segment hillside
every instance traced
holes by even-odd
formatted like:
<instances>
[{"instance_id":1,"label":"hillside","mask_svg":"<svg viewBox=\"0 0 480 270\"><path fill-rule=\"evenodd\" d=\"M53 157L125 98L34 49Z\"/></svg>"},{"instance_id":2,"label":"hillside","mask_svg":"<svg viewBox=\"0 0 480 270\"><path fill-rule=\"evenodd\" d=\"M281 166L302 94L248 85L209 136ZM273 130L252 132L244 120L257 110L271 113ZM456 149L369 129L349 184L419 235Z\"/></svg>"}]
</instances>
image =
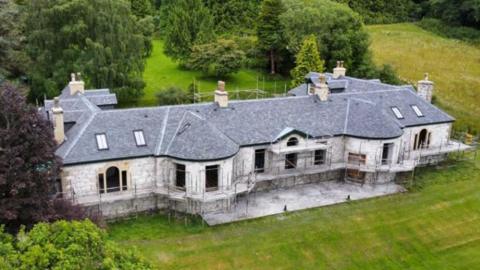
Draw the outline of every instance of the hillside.
<instances>
[{"instance_id":1,"label":"hillside","mask_svg":"<svg viewBox=\"0 0 480 270\"><path fill-rule=\"evenodd\" d=\"M422 79L424 73L428 72L436 85L435 100L438 105L457 118L456 129L465 131L469 125L476 131L480 133L480 46L474 46L457 40L443 38L422 29L412 24L395 24L393 25L382 25L368 26L372 41L371 47L374 57L374 61L378 64L391 64L400 76L412 83Z\"/></svg>"}]
</instances>

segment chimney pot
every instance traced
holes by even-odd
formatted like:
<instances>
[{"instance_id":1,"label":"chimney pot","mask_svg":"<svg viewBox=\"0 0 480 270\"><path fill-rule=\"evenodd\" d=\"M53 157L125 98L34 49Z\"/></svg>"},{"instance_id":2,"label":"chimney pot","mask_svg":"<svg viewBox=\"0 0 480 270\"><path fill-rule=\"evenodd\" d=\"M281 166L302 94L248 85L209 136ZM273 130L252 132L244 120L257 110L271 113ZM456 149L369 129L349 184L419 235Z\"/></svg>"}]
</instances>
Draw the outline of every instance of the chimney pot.
<instances>
[{"instance_id":1,"label":"chimney pot","mask_svg":"<svg viewBox=\"0 0 480 270\"><path fill-rule=\"evenodd\" d=\"M315 93L319 98L322 101L327 101L330 93L329 88L327 84L326 77L324 74L320 74L319 78L320 82L318 85L315 85Z\"/></svg>"},{"instance_id":2,"label":"chimney pot","mask_svg":"<svg viewBox=\"0 0 480 270\"><path fill-rule=\"evenodd\" d=\"M85 84L80 78L81 73L74 74L76 73L71 73L71 81L70 81L68 86L70 90L70 94L73 95L74 95L77 93L79 93L83 94L85 91Z\"/></svg>"},{"instance_id":3,"label":"chimney pot","mask_svg":"<svg viewBox=\"0 0 480 270\"><path fill-rule=\"evenodd\" d=\"M228 107L228 92L225 91L225 82L223 81L218 81L218 84L216 92L215 90L214 101L220 106L218 107L224 108Z\"/></svg>"},{"instance_id":4,"label":"chimney pot","mask_svg":"<svg viewBox=\"0 0 480 270\"><path fill-rule=\"evenodd\" d=\"M431 103L433 95L434 89L434 84L433 82L429 80L429 74L427 73L424 74L424 79L418 82L417 87L417 94L421 97L427 101Z\"/></svg>"},{"instance_id":5,"label":"chimney pot","mask_svg":"<svg viewBox=\"0 0 480 270\"><path fill-rule=\"evenodd\" d=\"M56 142L60 145L65 140L64 123L64 117L63 110L60 106L58 97L54 97L54 105L52 109L53 116L54 136Z\"/></svg>"},{"instance_id":6,"label":"chimney pot","mask_svg":"<svg viewBox=\"0 0 480 270\"><path fill-rule=\"evenodd\" d=\"M337 66L333 71L333 77L334 79L338 79L338 78L346 76L346 71L347 71L345 67L344 66L344 61L337 61Z\"/></svg>"}]
</instances>

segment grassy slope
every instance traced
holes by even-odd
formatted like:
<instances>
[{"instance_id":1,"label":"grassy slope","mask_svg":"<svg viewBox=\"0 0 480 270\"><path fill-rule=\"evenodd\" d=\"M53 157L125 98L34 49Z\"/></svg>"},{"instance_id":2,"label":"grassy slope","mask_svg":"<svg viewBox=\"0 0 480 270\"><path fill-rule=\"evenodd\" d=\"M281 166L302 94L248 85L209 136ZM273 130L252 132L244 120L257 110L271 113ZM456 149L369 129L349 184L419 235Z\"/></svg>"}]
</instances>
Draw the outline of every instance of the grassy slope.
<instances>
[{"instance_id":1,"label":"grassy slope","mask_svg":"<svg viewBox=\"0 0 480 270\"><path fill-rule=\"evenodd\" d=\"M170 225L162 216L146 217L111 225L110 234L113 239L127 246L136 245L143 254L163 269L473 269L480 264L480 158L475 162L462 162L447 170L427 169L418 174L417 181L425 184L423 188L410 193L291 213L286 216L276 216L210 228L198 224L185 227L181 221Z\"/></svg>"},{"instance_id":2,"label":"grassy slope","mask_svg":"<svg viewBox=\"0 0 480 270\"><path fill-rule=\"evenodd\" d=\"M144 79L146 83L145 94L138 104L142 106L151 106L156 104L155 93L163 88L171 86L177 86L186 89L195 80L201 91L211 93L215 90L218 79L211 77L205 77L199 72L185 70L181 70L178 66L179 65L163 53L163 43L159 40L154 40L154 47L152 56L147 61L146 68L144 74ZM223 78L227 84L227 90L246 89L256 89L257 85L257 76L259 81L259 88L274 93L284 93L285 83L288 85L288 81L282 78L272 77L266 74L252 70L246 69L241 69L238 73L234 74L227 78ZM263 81L265 78L265 85Z\"/></svg>"},{"instance_id":3,"label":"grassy slope","mask_svg":"<svg viewBox=\"0 0 480 270\"><path fill-rule=\"evenodd\" d=\"M396 24L392 25L384 25L368 26L372 39L372 48L374 55L374 59L377 64L389 63L395 67L400 76L414 83L423 77L424 72L428 72L436 85L436 96L439 105L457 118L457 128L465 130L468 124L480 133L480 46L473 46L457 40L443 38L422 29L412 24Z\"/></svg>"}]
</instances>

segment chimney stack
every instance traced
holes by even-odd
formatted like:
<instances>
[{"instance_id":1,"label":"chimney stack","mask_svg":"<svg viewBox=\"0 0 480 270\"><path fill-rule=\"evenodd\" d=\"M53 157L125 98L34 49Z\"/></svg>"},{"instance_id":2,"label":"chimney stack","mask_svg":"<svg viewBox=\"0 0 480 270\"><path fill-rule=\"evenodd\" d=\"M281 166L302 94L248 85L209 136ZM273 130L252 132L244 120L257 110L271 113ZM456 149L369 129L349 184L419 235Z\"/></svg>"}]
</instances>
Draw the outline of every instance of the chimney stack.
<instances>
[{"instance_id":1,"label":"chimney stack","mask_svg":"<svg viewBox=\"0 0 480 270\"><path fill-rule=\"evenodd\" d=\"M344 66L344 61L337 61L337 65L335 69L334 67L333 74L333 78L336 79L340 78L341 77L345 77L346 75L346 68Z\"/></svg>"},{"instance_id":2,"label":"chimney stack","mask_svg":"<svg viewBox=\"0 0 480 270\"><path fill-rule=\"evenodd\" d=\"M74 94L79 93L83 94L85 90L85 83L81 80L80 75L80 73L74 74L75 73L71 73L71 81L70 81L68 86L69 86L71 96L72 95L76 95Z\"/></svg>"},{"instance_id":3,"label":"chimney stack","mask_svg":"<svg viewBox=\"0 0 480 270\"><path fill-rule=\"evenodd\" d=\"M52 109L53 115L54 135L55 139L59 146L65 139L64 124L64 120L63 109L60 107L59 102L59 98L55 96L54 101L54 105Z\"/></svg>"},{"instance_id":4,"label":"chimney stack","mask_svg":"<svg viewBox=\"0 0 480 270\"><path fill-rule=\"evenodd\" d=\"M218 81L218 86L216 91L215 92L214 101L218 104L220 108L224 108L228 107L228 94L225 90L225 82L223 81Z\"/></svg>"},{"instance_id":5,"label":"chimney stack","mask_svg":"<svg viewBox=\"0 0 480 270\"><path fill-rule=\"evenodd\" d=\"M320 74L319 81L320 79L320 83L317 85L315 85L315 93L319 98L322 101L327 101L330 93L329 88L326 81L326 77L324 74Z\"/></svg>"},{"instance_id":6,"label":"chimney stack","mask_svg":"<svg viewBox=\"0 0 480 270\"><path fill-rule=\"evenodd\" d=\"M418 82L417 87L417 94L421 97L427 101L431 103L434 89L434 84L433 82L429 80L429 74L427 73L425 73L425 75L424 79Z\"/></svg>"}]
</instances>

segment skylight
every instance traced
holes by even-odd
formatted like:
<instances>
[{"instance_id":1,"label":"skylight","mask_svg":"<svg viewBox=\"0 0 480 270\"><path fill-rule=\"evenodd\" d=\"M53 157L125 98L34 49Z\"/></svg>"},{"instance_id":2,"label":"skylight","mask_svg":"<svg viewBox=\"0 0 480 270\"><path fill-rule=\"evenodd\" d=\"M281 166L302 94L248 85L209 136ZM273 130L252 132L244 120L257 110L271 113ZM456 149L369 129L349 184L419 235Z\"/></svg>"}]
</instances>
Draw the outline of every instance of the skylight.
<instances>
[{"instance_id":1,"label":"skylight","mask_svg":"<svg viewBox=\"0 0 480 270\"><path fill-rule=\"evenodd\" d=\"M423 117L424 115L420 109L419 109L417 105L411 105L411 107L414 111L418 117Z\"/></svg>"},{"instance_id":2,"label":"skylight","mask_svg":"<svg viewBox=\"0 0 480 270\"><path fill-rule=\"evenodd\" d=\"M398 108L399 107L393 107L391 108L397 119L403 119L404 117Z\"/></svg>"},{"instance_id":3,"label":"skylight","mask_svg":"<svg viewBox=\"0 0 480 270\"><path fill-rule=\"evenodd\" d=\"M135 132L134 130L134 135L137 147L138 146L146 146L146 144L143 131L141 130L136 130Z\"/></svg>"},{"instance_id":4,"label":"skylight","mask_svg":"<svg viewBox=\"0 0 480 270\"><path fill-rule=\"evenodd\" d=\"M103 134L96 134L96 136L97 146L98 150L108 150L108 145L107 141L106 134L102 133Z\"/></svg>"}]
</instances>

